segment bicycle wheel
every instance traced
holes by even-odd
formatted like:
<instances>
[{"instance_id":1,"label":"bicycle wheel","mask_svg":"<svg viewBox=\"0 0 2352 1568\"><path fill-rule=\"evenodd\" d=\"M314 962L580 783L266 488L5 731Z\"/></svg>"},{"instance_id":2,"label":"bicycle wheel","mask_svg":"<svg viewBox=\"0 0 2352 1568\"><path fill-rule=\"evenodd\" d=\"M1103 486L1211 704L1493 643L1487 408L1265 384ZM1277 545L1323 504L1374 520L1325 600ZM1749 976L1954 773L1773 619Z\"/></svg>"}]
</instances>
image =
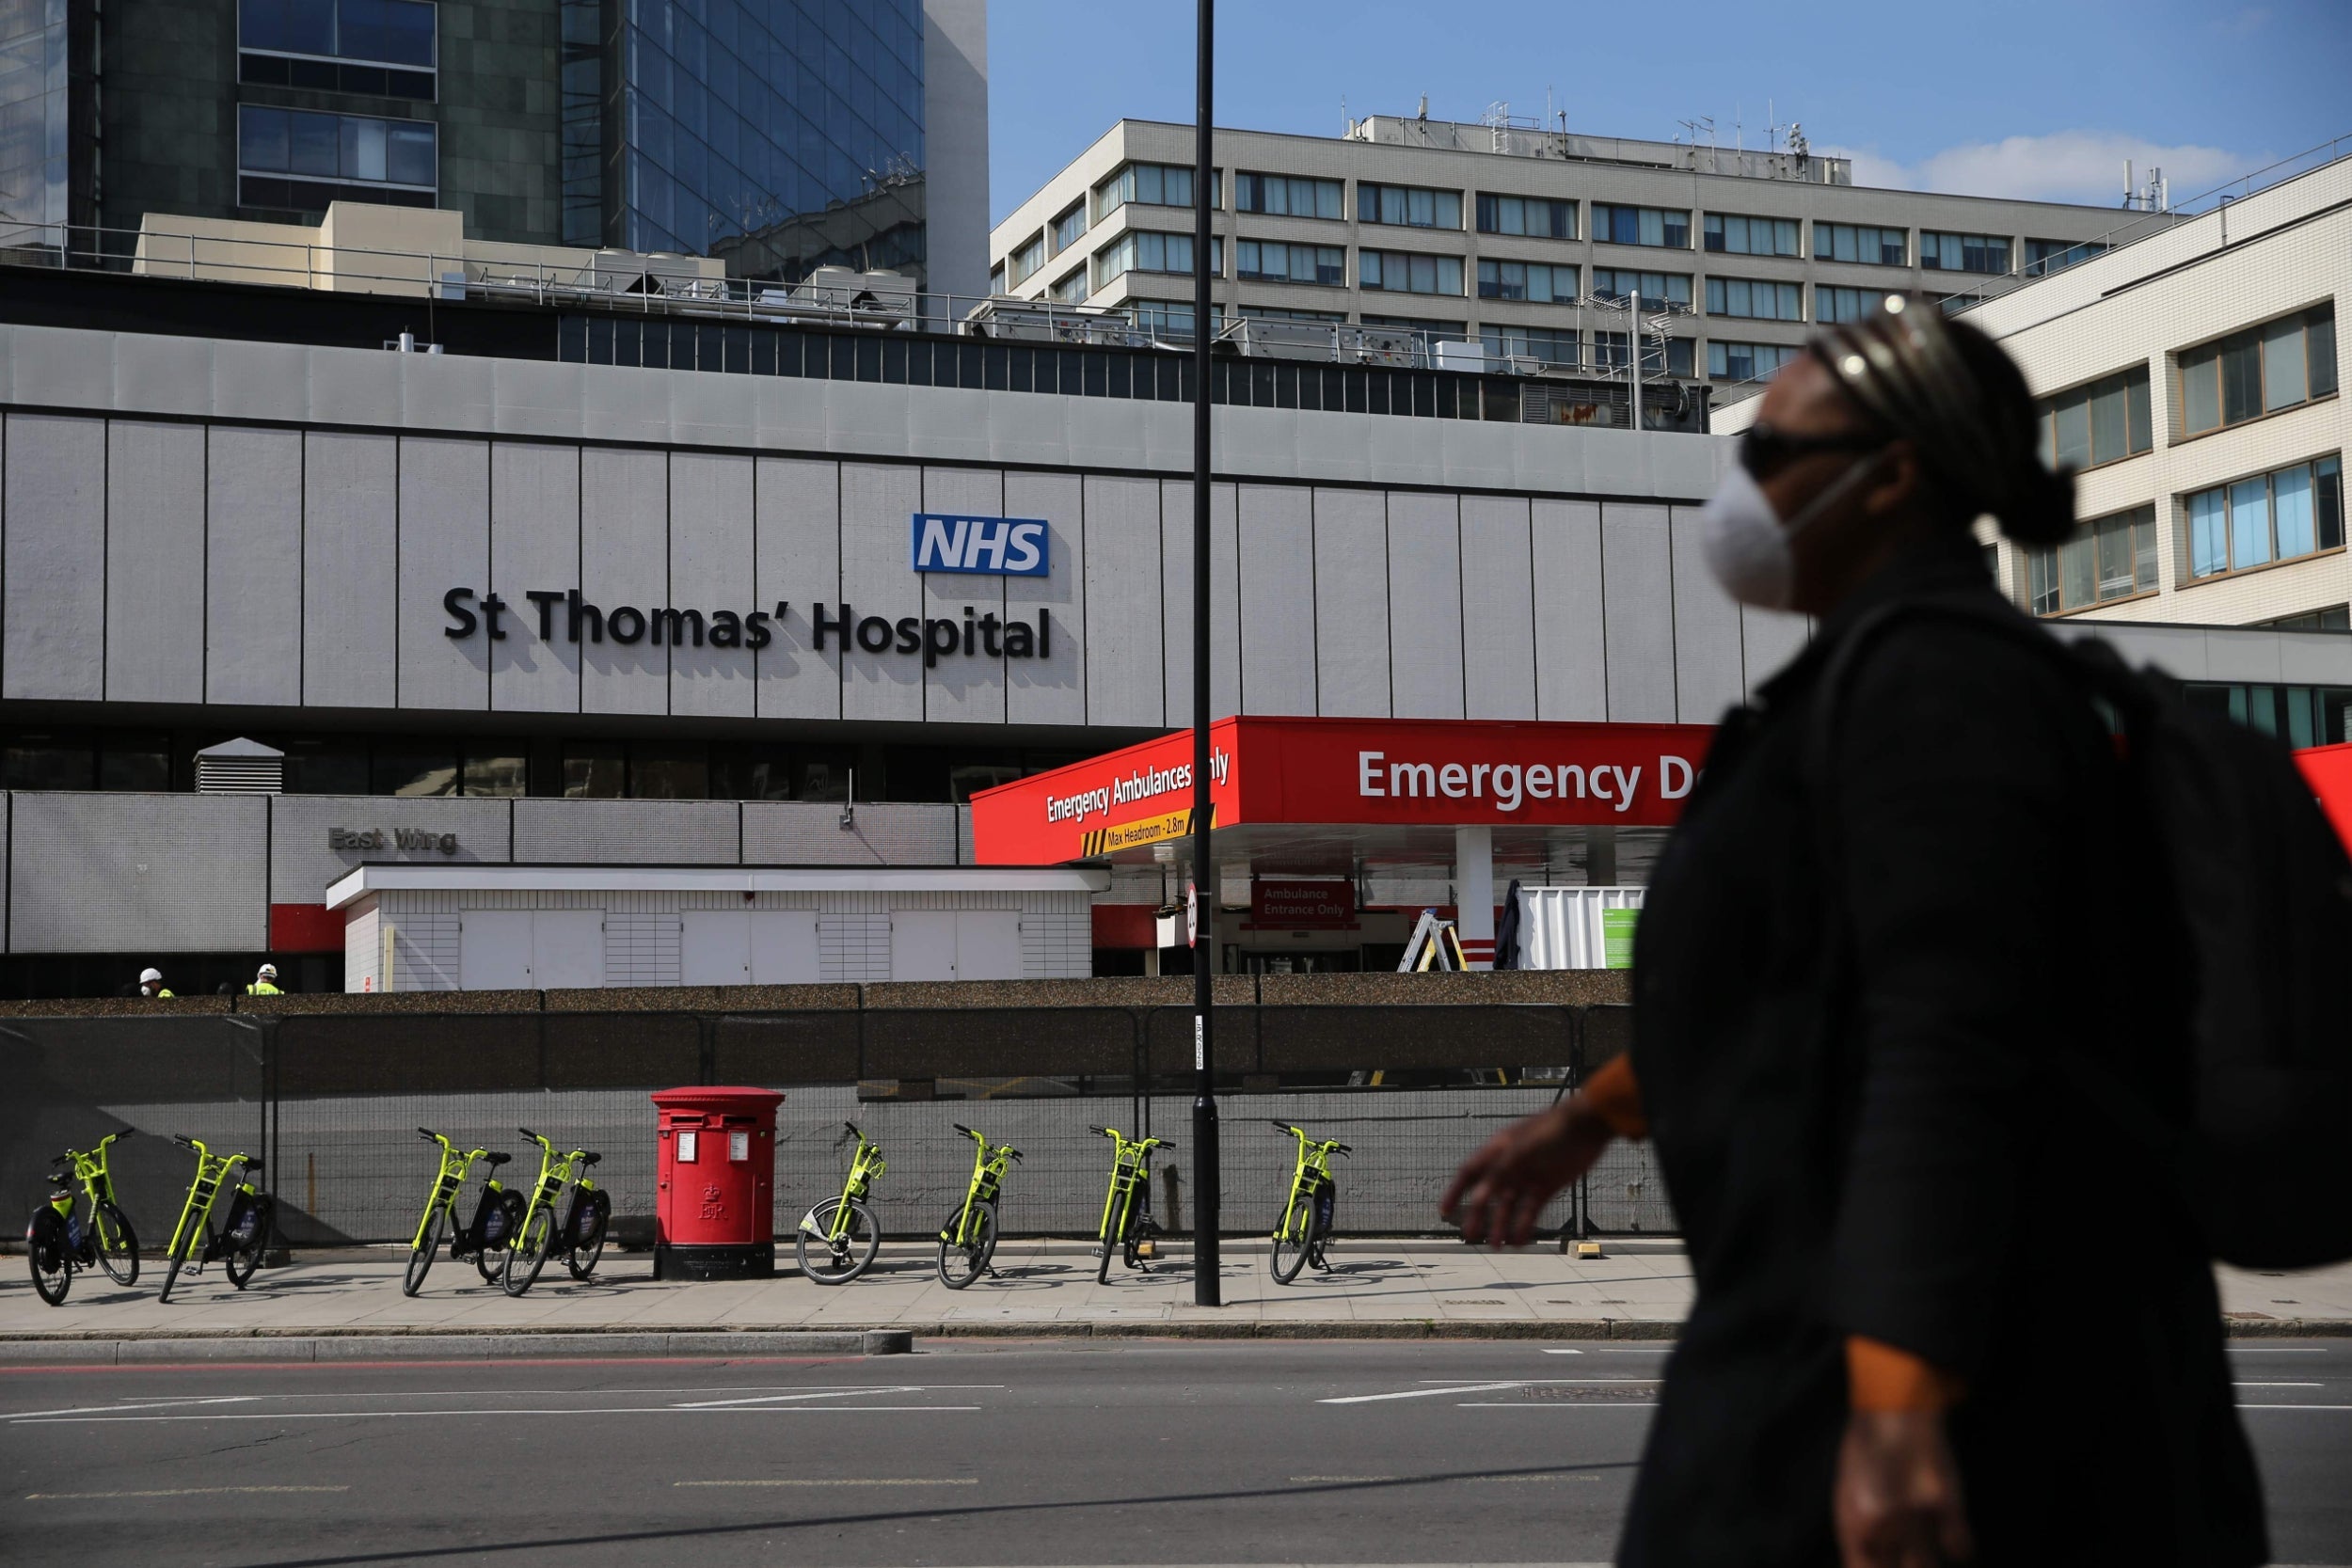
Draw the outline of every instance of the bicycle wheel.
<instances>
[{"instance_id":1,"label":"bicycle wheel","mask_svg":"<svg viewBox=\"0 0 2352 1568\"><path fill-rule=\"evenodd\" d=\"M526 1205L521 1196L510 1190L502 1192L494 1211L482 1216L485 1233L477 1239L478 1249L473 1257L480 1275L485 1283L501 1283L507 1244L520 1227Z\"/></svg>"},{"instance_id":2,"label":"bicycle wheel","mask_svg":"<svg viewBox=\"0 0 2352 1568\"><path fill-rule=\"evenodd\" d=\"M997 1238L993 1205L984 1202L974 1206L968 1240L961 1243L948 1239L963 1219L962 1210L951 1212L942 1227L943 1233L938 1251L938 1271L942 1284L951 1290L963 1290L984 1272Z\"/></svg>"},{"instance_id":3,"label":"bicycle wheel","mask_svg":"<svg viewBox=\"0 0 2352 1568\"><path fill-rule=\"evenodd\" d=\"M242 1291L260 1266L270 1243L274 1219L274 1201L266 1196L256 1196L234 1220L232 1228L224 1238L225 1274L235 1288Z\"/></svg>"},{"instance_id":4,"label":"bicycle wheel","mask_svg":"<svg viewBox=\"0 0 2352 1568\"><path fill-rule=\"evenodd\" d=\"M1270 1268L1276 1282L1286 1284L1294 1281L1315 1247L1315 1206L1311 1196L1291 1206L1285 1216L1278 1216L1270 1254Z\"/></svg>"},{"instance_id":5,"label":"bicycle wheel","mask_svg":"<svg viewBox=\"0 0 2352 1568\"><path fill-rule=\"evenodd\" d=\"M129 1287L135 1284L139 1274L138 1243L135 1231L123 1212L113 1202L101 1200L94 1218L99 1227L97 1251L100 1263L109 1276L120 1286Z\"/></svg>"},{"instance_id":6,"label":"bicycle wheel","mask_svg":"<svg viewBox=\"0 0 2352 1568\"><path fill-rule=\"evenodd\" d=\"M554 1242L554 1216L551 1209L543 1206L529 1213L515 1240L515 1244L505 1252L499 1280L506 1294L520 1298L539 1277Z\"/></svg>"},{"instance_id":7,"label":"bicycle wheel","mask_svg":"<svg viewBox=\"0 0 2352 1568\"><path fill-rule=\"evenodd\" d=\"M574 1279L584 1281L590 1277L603 1251L609 1227L610 1197L598 1190L589 1195L580 1214L571 1250L566 1259L567 1268Z\"/></svg>"},{"instance_id":8,"label":"bicycle wheel","mask_svg":"<svg viewBox=\"0 0 2352 1568\"><path fill-rule=\"evenodd\" d=\"M850 1201L847 1224L838 1242L829 1238L843 1200L834 1197L816 1207L810 1217L821 1233L814 1236L804 1229L796 1232L796 1259L803 1275L815 1283L835 1286L859 1277L874 1262L881 1238L871 1215L864 1202Z\"/></svg>"},{"instance_id":9,"label":"bicycle wheel","mask_svg":"<svg viewBox=\"0 0 2352 1568\"><path fill-rule=\"evenodd\" d=\"M1112 1217L1099 1244L1097 1277L1098 1285L1107 1285L1111 1258L1123 1244L1128 1225L1128 1212L1123 1209L1114 1209Z\"/></svg>"},{"instance_id":10,"label":"bicycle wheel","mask_svg":"<svg viewBox=\"0 0 2352 1568\"><path fill-rule=\"evenodd\" d=\"M70 1290L72 1270L63 1226L52 1209L37 1214L27 1232L27 1255L33 1281L41 1299L51 1307L62 1306Z\"/></svg>"},{"instance_id":11,"label":"bicycle wheel","mask_svg":"<svg viewBox=\"0 0 2352 1568\"><path fill-rule=\"evenodd\" d=\"M413 1297L418 1294L438 1250L447 1216L446 1207L437 1201L428 1210L421 1239L412 1248L402 1289L404 1295Z\"/></svg>"},{"instance_id":12,"label":"bicycle wheel","mask_svg":"<svg viewBox=\"0 0 2352 1568\"><path fill-rule=\"evenodd\" d=\"M178 1251L168 1255L167 1274L159 1297L159 1303L167 1303L180 1274L193 1253L206 1243L203 1232L209 1227L198 1226L197 1234L187 1239Z\"/></svg>"}]
</instances>

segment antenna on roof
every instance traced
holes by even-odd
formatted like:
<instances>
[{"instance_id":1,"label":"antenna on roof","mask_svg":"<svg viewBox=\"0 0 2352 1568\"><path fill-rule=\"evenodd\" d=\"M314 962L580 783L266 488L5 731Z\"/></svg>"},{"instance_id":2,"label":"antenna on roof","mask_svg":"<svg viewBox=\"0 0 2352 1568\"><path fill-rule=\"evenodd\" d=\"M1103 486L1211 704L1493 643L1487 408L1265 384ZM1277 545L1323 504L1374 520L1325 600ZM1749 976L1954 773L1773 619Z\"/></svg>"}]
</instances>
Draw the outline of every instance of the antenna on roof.
<instances>
[{"instance_id":1,"label":"antenna on roof","mask_svg":"<svg viewBox=\"0 0 2352 1568\"><path fill-rule=\"evenodd\" d=\"M1428 118L1429 104L1428 95L1424 93L1420 96L1417 113L1417 119L1426 121Z\"/></svg>"}]
</instances>

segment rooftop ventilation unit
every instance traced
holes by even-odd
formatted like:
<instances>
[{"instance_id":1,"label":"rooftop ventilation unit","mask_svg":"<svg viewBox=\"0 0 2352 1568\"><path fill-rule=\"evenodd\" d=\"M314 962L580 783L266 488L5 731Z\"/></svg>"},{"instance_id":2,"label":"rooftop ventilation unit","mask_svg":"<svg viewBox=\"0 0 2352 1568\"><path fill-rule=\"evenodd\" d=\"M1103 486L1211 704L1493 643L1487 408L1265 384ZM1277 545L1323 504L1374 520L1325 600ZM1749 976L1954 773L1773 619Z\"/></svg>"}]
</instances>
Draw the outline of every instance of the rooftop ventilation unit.
<instances>
[{"instance_id":1,"label":"rooftop ventilation unit","mask_svg":"<svg viewBox=\"0 0 2352 1568\"><path fill-rule=\"evenodd\" d=\"M243 736L197 752L197 793L219 795L275 795L283 793L284 752Z\"/></svg>"}]
</instances>

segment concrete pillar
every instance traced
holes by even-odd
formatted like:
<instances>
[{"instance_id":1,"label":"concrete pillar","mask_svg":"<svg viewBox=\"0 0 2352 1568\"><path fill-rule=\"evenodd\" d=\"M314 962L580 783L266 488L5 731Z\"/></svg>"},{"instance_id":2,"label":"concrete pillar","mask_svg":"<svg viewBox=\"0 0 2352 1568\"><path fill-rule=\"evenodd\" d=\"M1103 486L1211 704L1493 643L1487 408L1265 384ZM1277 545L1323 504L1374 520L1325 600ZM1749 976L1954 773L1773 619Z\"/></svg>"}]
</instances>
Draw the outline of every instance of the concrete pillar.
<instances>
[{"instance_id":1,"label":"concrete pillar","mask_svg":"<svg viewBox=\"0 0 2352 1568\"><path fill-rule=\"evenodd\" d=\"M1457 910L1457 931L1470 970L1492 970L1495 956L1494 893L1490 827L1457 827L1455 833L1455 865L1454 883Z\"/></svg>"},{"instance_id":2,"label":"concrete pillar","mask_svg":"<svg viewBox=\"0 0 2352 1568\"><path fill-rule=\"evenodd\" d=\"M1617 849L1616 829L1607 826L1592 826L1585 829L1587 847L1586 873L1588 886L1618 886Z\"/></svg>"}]
</instances>

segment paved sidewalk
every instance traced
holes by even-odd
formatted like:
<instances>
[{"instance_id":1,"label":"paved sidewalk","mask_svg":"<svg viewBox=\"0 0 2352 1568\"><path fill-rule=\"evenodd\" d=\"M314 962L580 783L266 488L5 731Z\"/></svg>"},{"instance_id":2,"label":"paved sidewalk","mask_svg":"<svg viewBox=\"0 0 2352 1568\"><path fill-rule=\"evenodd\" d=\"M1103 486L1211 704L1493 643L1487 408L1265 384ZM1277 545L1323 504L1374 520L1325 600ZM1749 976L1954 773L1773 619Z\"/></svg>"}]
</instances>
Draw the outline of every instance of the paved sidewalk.
<instances>
[{"instance_id":1,"label":"paved sidewalk","mask_svg":"<svg viewBox=\"0 0 2352 1568\"><path fill-rule=\"evenodd\" d=\"M997 1275L954 1292L938 1283L930 1247L887 1244L872 1274L845 1287L817 1287L788 1268L773 1280L704 1283L652 1280L649 1255L609 1253L595 1279L580 1284L553 1266L526 1297L514 1300L444 1257L415 1300L400 1295L405 1249L370 1248L304 1254L236 1292L215 1265L164 1306L154 1298L161 1270L150 1259L137 1288L122 1290L100 1275L79 1275L63 1308L41 1304L18 1260L0 1278L0 1347L8 1339L75 1338L127 1339L300 1336L670 1334L904 1329L922 1335L1060 1334L1418 1335L1669 1338L1692 1300L1691 1271L1679 1247L1669 1241L1611 1241L1601 1260L1574 1261L1548 1246L1501 1254L1448 1243L1343 1239L1332 1250L1332 1269L1281 1287L1268 1276L1263 1242L1228 1241L1223 1270L1225 1307L1195 1307L1189 1258L1180 1253L1142 1275L1114 1265L1108 1284L1096 1284L1091 1246L1074 1242L1006 1242L996 1257ZM2284 1276L2221 1271L2225 1310L2237 1333L2352 1332L2352 1265ZM2053 1298L2048 1309L2062 1318L2069 1303Z\"/></svg>"}]
</instances>

